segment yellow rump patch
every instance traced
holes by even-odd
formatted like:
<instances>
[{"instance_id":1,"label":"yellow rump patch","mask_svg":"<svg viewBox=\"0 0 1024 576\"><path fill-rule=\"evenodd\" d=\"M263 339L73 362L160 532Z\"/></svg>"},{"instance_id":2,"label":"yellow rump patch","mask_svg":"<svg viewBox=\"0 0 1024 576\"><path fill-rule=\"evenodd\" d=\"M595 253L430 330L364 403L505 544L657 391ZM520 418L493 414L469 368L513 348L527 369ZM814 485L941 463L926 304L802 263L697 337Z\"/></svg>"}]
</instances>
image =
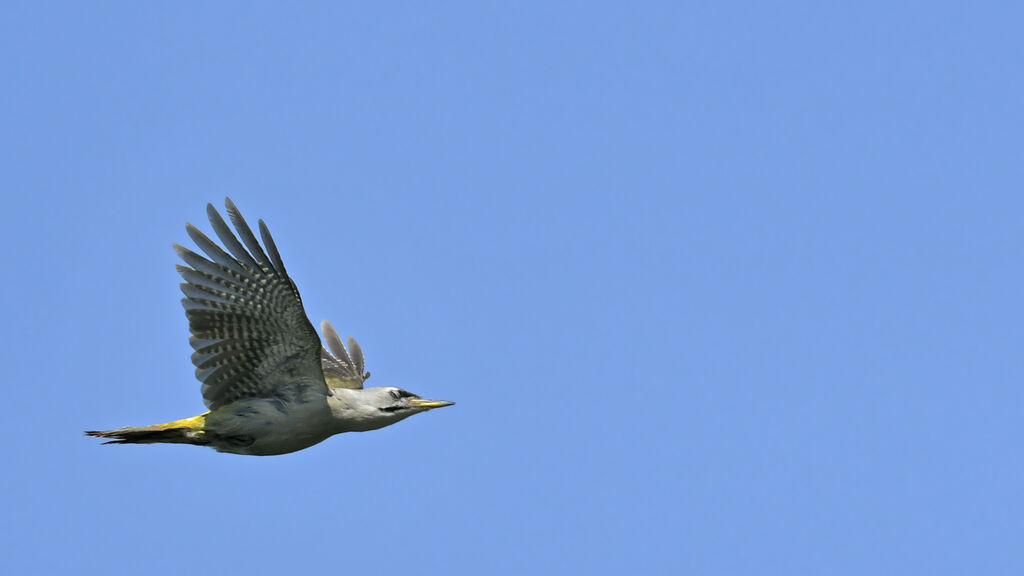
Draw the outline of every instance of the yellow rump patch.
<instances>
[{"instance_id":1,"label":"yellow rump patch","mask_svg":"<svg viewBox=\"0 0 1024 576\"><path fill-rule=\"evenodd\" d=\"M206 412L197 416L156 425L149 428L154 429L188 428L194 430L201 431L204 429L206 417L210 412Z\"/></svg>"}]
</instances>

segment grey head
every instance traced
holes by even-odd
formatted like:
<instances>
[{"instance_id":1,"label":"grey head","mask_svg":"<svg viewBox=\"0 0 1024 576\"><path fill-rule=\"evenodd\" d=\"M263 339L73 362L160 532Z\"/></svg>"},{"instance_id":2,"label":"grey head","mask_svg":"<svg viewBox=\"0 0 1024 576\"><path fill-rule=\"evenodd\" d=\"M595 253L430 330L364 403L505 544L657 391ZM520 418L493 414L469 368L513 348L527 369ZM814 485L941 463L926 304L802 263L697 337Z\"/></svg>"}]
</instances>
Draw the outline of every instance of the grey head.
<instances>
[{"instance_id":1,"label":"grey head","mask_svg":"<svg viewBox=\"0 0 1024 576\"><path fill-rule=\"evenodd\" d=\"M334 388L329 400L334 418L348 431L363 431L376 429L396 423L410 416L433 409L453 405L450 401L426 399L406 390L390 386L381 386L362 389Z\"/></svg>"}]
</instances>

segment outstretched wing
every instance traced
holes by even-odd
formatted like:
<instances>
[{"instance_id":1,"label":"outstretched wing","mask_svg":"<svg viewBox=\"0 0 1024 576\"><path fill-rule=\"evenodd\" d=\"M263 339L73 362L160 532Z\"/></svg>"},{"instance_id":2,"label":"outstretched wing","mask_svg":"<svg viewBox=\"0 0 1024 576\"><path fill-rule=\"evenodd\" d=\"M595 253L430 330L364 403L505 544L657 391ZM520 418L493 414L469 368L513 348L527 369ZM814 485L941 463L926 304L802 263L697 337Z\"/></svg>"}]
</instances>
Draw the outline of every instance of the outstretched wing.
<instances>
[{"instance_id":1,"label":"outstretched wing","mask_svg":"<svg viewBox=\"0 0 1024 576\"><path fill-rule=\"evenodd\" d=\"M242 398L263 397L289 402L329 394L320 365L320 342L315 330L306 317L298 290L287 274L275 244L264 222L260 219L259 227L266 253L231 200L225 199L227 213L242 242L235 236L211 203L207 207L207 214L214 231L228 253L191 224L186 225L188 234L209 259L176 244L174 249L189 266L178 265L177 269L185 281L180 285L185 297L182 301L189 323L196 375L201 382L204 401L211 411Z\"/></svg>"},{"instance_id":2,"label":"outstretched wing","mask_svg":"<svg viewBox=\"0 0 1024 576\"><path fill-rule=\"evenodd\" d=\"M354 338L348 337L348 350L331 324L326 320L321 323L321 330L330 350L321 347L321 361L323 373L328 386L334 388L342 388L361 389L365 380L371 376L369 372L364 373L365 367L363 354L359 345Z\"/></svg>"}]
</instances>

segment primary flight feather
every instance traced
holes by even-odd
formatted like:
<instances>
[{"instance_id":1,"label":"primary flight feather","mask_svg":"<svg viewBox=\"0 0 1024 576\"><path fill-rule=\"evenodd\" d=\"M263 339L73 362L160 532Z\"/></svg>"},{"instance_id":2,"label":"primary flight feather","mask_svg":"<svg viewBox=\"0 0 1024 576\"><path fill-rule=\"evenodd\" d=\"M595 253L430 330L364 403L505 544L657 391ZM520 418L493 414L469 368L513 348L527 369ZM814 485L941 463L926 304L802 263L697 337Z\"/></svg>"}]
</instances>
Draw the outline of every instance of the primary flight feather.
<instances>
[{"instance_id":1,"label":"primary flight feather","mask_svg":"<svg viewBox=\"0 0 1024 576\"><path fill-rule=\"evenodd\" d=\"M425 399L396 387L363 388L367 377L362 350L354 338L348 338L348 348L326 320L320 325L329 349L324 348L305 313L298 290L285 269L279 251L264 221L258 221L262 247L231 199L225 199L226 211L238 237L212 205L206 206L210 223L223 248L190 223L185 229L205 257L175 243L174 249L188 266L176 266L182 278L183 305L188 319L196 374L208 412L189 418L146 427L126 427L104 431L86 431L87 435L111 439L111 443L181 443L210 446L222 452L256 455L282 454L304 449L341 432L372 430L390 425L414 414L454 403Z\"/></svg>"}]
</instances>

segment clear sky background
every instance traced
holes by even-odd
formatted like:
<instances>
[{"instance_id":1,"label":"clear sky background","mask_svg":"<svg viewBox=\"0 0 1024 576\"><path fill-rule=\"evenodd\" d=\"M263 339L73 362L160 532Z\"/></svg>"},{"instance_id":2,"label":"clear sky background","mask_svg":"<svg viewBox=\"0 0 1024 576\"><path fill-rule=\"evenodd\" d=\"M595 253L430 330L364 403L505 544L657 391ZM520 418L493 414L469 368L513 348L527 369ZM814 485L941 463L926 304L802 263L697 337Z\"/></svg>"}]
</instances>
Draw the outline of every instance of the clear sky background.
<instances>
[{"instance_id":1,"label":"clear sky background","mask_svg":"<svg viewBox=\"0 0 1024 576\"><path fill-rule=\"evenodd\" d=\"M0 571L9 574L529 574L1024 574L1023 382L1024 378L1023 10L1015 2L654 2L6 3L0 15L3 290L4 440ZM192 367L171 242L188 243L187 220L206 230L205 205L231 195L249 220L266 219L314 323L326 318L364 345L372 380L459 403L373 433L342 435L291 456L243 457L187 446L101 446L82 430L158 423L204 410Z\"/></svg>"}]
</instances>

